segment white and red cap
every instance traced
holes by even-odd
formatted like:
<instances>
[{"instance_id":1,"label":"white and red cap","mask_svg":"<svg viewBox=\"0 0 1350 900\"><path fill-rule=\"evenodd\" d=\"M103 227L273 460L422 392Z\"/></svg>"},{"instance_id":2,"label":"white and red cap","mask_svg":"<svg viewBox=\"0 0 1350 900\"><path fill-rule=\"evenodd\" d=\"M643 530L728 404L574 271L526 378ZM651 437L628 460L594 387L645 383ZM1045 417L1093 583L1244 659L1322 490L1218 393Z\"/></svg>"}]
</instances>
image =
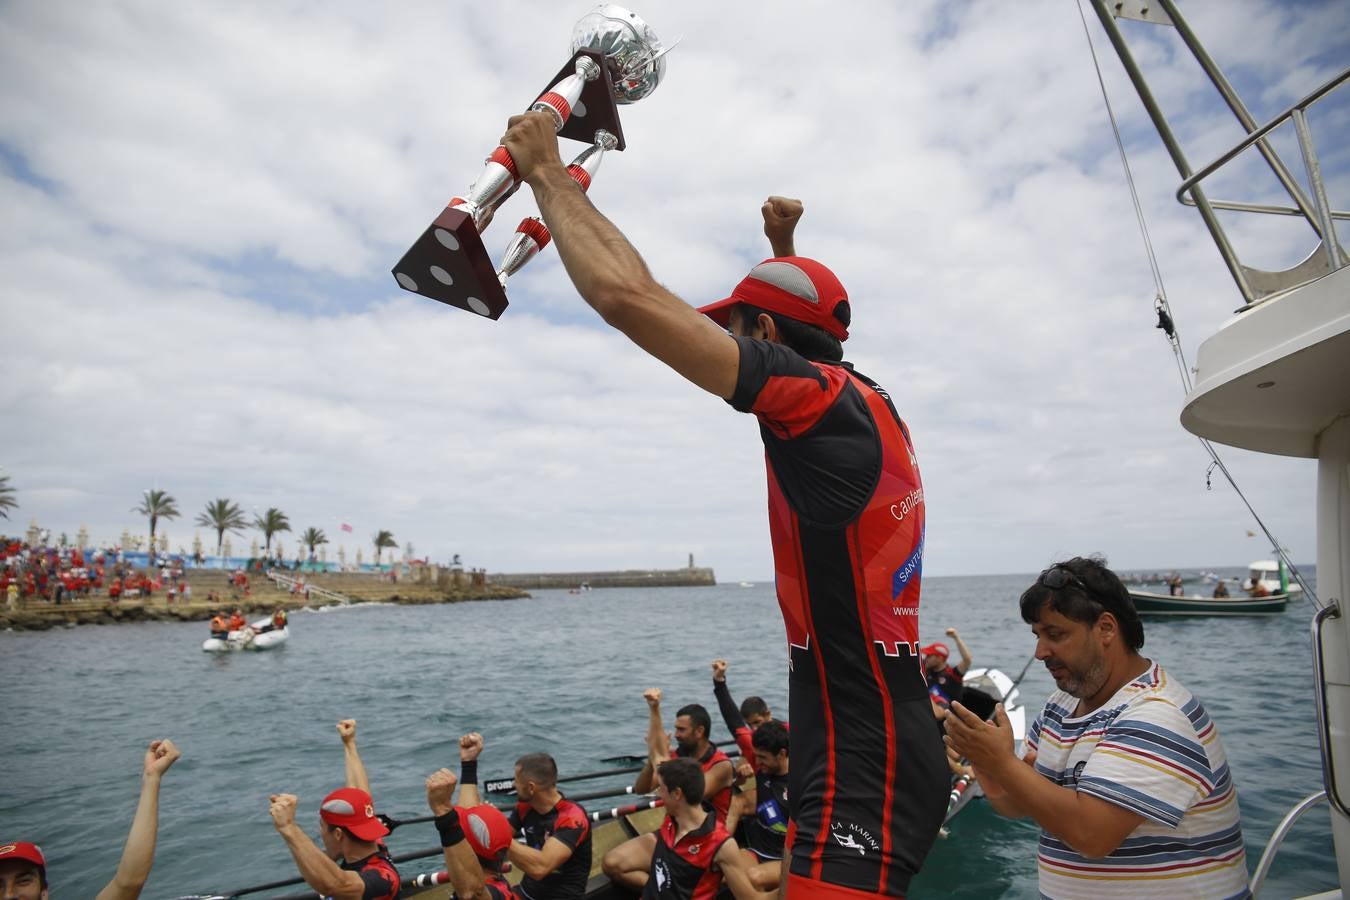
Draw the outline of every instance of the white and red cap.
<instances>
[{"instance_id":1,"label":"white and red cap","mask_svg":"<svg viewBox=\"0 0 1350 900\"><path fill-rule=\"evenodd\" d=\"M461 826L468 842L483 865L493 872L506 871L509 867L506 862L507 852L514 838L514 832L504 814L493 805L483 804L469 808L457 807Z\"/></svg>"},{"instance_id":2,"label":"white and red cap","mask_svg":"<svg viewBox=\"0 0 1350 900\"><path fill-rule=\"evenodd\" d=\"M45 880L46 859L40 848L35 844L27 842L8 842L0 844L0 862L15 861L26 861L38 867L41 873L41 877Z\"/></svg>"},{"instance_id":3,"label":"white and red cap","mask_svg":"<svg viewBox=\"0 0 1350 900\"><path fill-rule=\"evenodd\" d=\"M335 790L326 797L320 807L320 818L329 825L343 827L360 840L373 842L388 834L389 830L375 815L372 799L368 793L357 788L348 787Z\"/></svg>"},{"instance_id":4,"label":"white and red cap","mask_svg":"<svg viewBox=\"0 0 1350 900\"><path fill-rule=\"evenodd\" d=\"M944 643L936 642L920 648L920 652L923 656L936 655L942 657L944 660L950 657L950 648Z\"/></svg>"},{"instance_id":5,"label":"white and red cap","mask_svg":"<svg viewBox=\"0 0 1350 900\"><path fill-rule=\"evenodd\" d=\"M723 327L729 327L730 310L739 303L746 303L822 329L842 342L848 338L848 327L834 315L837 305L849 300L845 289L831 270L817 261L806 257L790 256L768 259L755 266L726 299L702 307L698 310Z\"/></svg>"}]
</instances>

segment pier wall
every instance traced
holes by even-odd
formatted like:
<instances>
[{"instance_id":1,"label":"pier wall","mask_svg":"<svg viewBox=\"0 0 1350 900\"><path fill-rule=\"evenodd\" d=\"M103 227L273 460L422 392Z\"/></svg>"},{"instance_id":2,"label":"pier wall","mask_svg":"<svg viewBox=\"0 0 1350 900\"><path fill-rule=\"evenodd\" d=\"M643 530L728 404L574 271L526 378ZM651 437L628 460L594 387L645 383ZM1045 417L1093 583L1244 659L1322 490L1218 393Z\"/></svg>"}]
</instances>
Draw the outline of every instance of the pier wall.
<instances>
[{"instance_id":1,"label":"pier wall","mask_svg":"<svg viewBox=\"0 0 1350 900\"><path fill-rule=\"evenodd\" d=\"M654 569L557 573L489 573L487 577L488 583L526 589L575 589L584 583L594 588L611 587L710 586L717 584L713 570L707 567L686 567L686 568L662 570Z\"/></svg>"}]
</instances>

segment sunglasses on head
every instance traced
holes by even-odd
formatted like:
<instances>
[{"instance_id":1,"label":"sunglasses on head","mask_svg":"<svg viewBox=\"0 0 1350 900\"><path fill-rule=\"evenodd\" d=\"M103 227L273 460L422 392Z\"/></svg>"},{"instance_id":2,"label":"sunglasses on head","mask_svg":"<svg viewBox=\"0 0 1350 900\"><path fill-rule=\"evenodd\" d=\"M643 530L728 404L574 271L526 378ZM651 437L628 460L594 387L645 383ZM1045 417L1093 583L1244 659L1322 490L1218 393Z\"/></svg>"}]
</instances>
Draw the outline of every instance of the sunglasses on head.
<instances>
[{"instance_id":1,"label":"sunglasses on head","mask_svg":"<svg viewBox=\"0 0 1350 900\"><path fill-rule=\"evenodd\" d=\"M1086 586L1072 571L1063 566L1055 565L1043 571L1036 582L1054 590L1059 590L1071 584L1077 587L1090 597L1094 596L1093 591Z\"/></svg>"}]
</instances>

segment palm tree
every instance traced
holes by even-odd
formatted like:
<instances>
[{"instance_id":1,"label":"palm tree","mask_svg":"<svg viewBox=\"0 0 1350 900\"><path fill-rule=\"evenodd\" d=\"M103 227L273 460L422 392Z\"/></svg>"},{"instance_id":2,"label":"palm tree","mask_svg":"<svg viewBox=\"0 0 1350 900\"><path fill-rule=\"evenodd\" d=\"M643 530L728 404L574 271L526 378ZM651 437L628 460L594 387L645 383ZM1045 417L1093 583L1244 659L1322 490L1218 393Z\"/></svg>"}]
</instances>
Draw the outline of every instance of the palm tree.
<instances>
[{"instance_id":1,"label":"palm tree","mask_svg":"<svg viewBox=\"0 0 1350 900\"><path fill-rule=\"evenodd\" d=\"M265 537L265 546L264 557L270 557L270 543L272 536L280 532L292 530L286 515L276 508L269 508L261 515L255 516L254 527L263 532Z\"/></svg>"},{"instance_id":2,"label":"palm tree","mask_svg":"<svg viewBox=\"0 0 1350 900\"><path fill-rule=\"evenodd\" d=\"M380 564L381 553L383 549L397 547L397 544L391 531L381 530L374 535L372 539L376 552L376 558L375 563L378 568Z\"/></svg>"},{"instance_id":3,"label":"palm tree","mask_svg":"<svg viewBox=\"0 0 1350 900\"><path fill-rule=\"evenodd\" d=\"M3 474L0 478L0 517L8 519L7 510L19 507L14 497L15 491L13 487L9 485L9 480L10 476Z\"/></svg>"},{"instance_id":4,"label":"palm tree","mask_svg":"<svg viewBox=\"0 0 1350 900\"><path fill-rule=\"evenodd\" d=\"M313 557L315 552L315 547L329 542L323 530L311 527L305 530L301 537L301 542L308 547L309 552L309 556Z\"/></svg>"},{"instance_id":5,"label":"palm tree","mask_svg":"<svg viewBox=\"0 0 1350 900\"><path fill-rule=\"evenodd\" d=\"M155 537L157 525L160 519L173 519L178 518L180 514L176 506L176 500L166 492L155 489L151 489L144 492L142 503L131 510L149 518L149 534L150 538L149 555L149 564L152 569L155 564Z\"/></svg>"},{"instance_id":6,"label":"palm tree","mask_svg":"<svg viewBox=\"0 0 1350 900\"><path fill-rule=\"evenodd\" d=\"M247 527L247 521L241 508L224 497L207 503L204 512L199 515L195 521L196 525L212 528L217 534L217 557L222 558L223 538L226 532L242 533ZM221 566L225 566L222 559Z\"/></svg>"}]
</instances>

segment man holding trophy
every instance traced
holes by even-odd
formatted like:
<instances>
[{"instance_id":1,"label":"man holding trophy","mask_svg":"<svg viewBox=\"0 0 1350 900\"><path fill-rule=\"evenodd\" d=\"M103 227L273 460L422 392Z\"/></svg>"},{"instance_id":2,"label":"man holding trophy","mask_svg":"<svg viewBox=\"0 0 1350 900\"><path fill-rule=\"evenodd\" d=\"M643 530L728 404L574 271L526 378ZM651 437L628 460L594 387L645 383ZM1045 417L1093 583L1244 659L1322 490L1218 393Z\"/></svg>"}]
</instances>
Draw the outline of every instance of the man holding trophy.
<instances>
[{"instance_id":1,"label":"man holding trophy","mask_svg":"<svg viewBox=\"0 0 1350 900\"><path fill-rule=\"evenodd\" d=\"M943 748L934 727L917 650L919 596L925 513L922 487L909 433L884 390L841 360L851 314L847 296L837 278L820 262L792 255L792 235L801 204L774 197L764 205L765 230L779 255L756 266L726 299L697 310L658 284L626 237L596 210L560 158L554 121L542 111L512 117L502 140L519 179L530 186L564 265L579 294L605 321L697 386L758 417L766 452L777 593L789 636L792 751L789 797L792 807L785 884L792 898L903 895L940 829L949 788Z\"/></svg>"},{"instance_id":2,"label":"man holding trophy","mask_svg":"<svg viewBox=\"0 0 1350 900\"><path fill-rule=\"evenodd\" d=\"M697 310L658 284L626 237L592 206L586 193L604 151L624 149L616 106L649 96L663 77L665 52L647 24L626 9L606 3L579 21L573 34L573 57L525 113L510 119L506 133L466 192L453 198L392 271L401 287L494 320L506 309L506 282L551 241L581 297L608 323L697 386L758 419L765 447L776 588L789 642L792 741L788 796L791 807L781 885L793 899L904 895L938 833L950 794L946 757L932 715L918 651L918 622L925 516L923 490L910 434L885 390L841 360L852 310L842 284L825 265L795 254L792 235L803 208L798 201L771 197L762 209L774 257L754 267L726 299ZM530 185L543 218L522 220L499 265L490 262L480 236L496 209L524 183ZM590 145L566 167L559 152L559 135Z\"/></svg>"}]
</instances>

